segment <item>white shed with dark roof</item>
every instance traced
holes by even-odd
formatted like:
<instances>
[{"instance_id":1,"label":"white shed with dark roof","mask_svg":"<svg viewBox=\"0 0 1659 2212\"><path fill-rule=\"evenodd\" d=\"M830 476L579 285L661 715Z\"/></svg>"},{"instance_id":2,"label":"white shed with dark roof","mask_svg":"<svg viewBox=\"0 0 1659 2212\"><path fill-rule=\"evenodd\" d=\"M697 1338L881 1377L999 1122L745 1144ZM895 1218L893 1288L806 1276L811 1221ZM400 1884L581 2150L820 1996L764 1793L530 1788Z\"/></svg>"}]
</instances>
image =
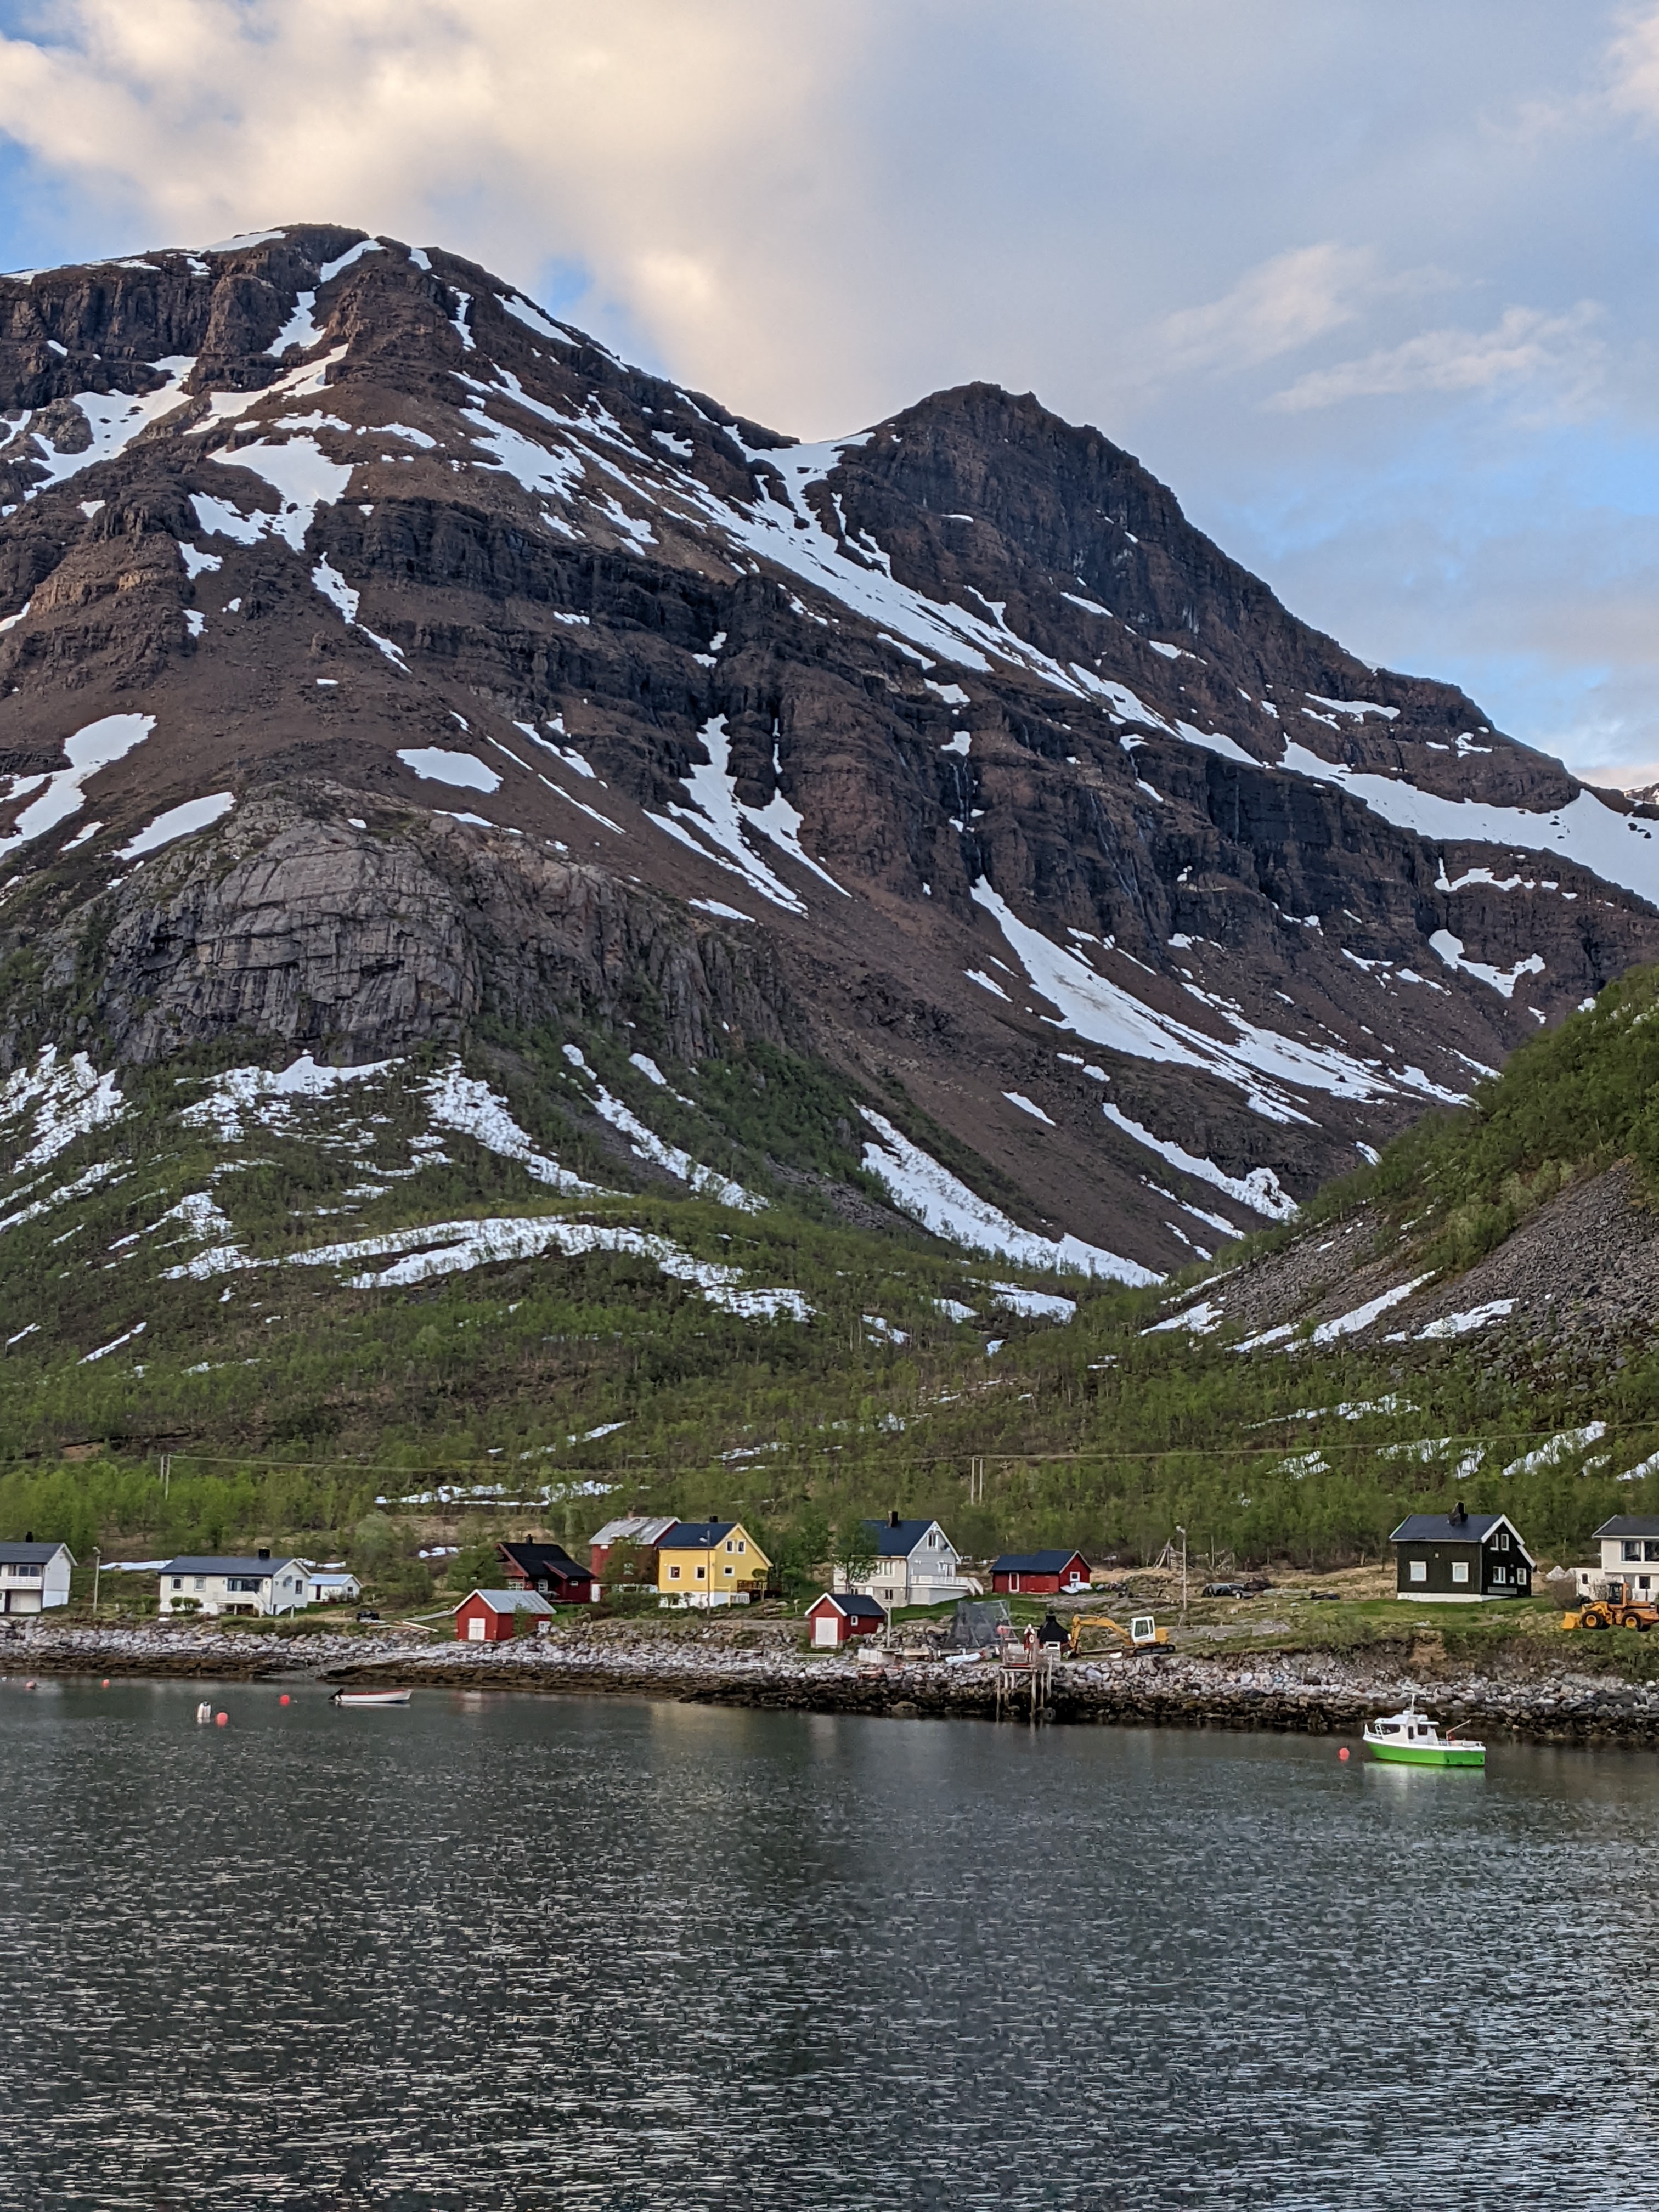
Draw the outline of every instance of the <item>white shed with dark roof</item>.
<instances>
[{"instance_id":1,"label":"white shed with dark roof","mask_svg":"<svg viewBox=\"0 0 1659 2212\"><path fill-rule=\"evenodd\" d=\"M1397 1561L1397 1598L1419 1602L1468 1603L1530 1595L1533 1561L1513 1524L1502 1514L1468 1513L1460 1501L1450 1514L1410 1516L1391 1534Z\"/></svg>"},{"instance_id":2,"label":"white shed with dark roof","mask_svg":"<svg viewBox=\"0 0 1659 2212\"><path fill-rule=\"evenodd\" d=\"M0 1543L0 1615L32 1614L68 1604L70 1595L71 1571L76 1563L66 1544L60 1542L37 1542L31 1538L21 1542Z\"/></svg>"}]
</instances>

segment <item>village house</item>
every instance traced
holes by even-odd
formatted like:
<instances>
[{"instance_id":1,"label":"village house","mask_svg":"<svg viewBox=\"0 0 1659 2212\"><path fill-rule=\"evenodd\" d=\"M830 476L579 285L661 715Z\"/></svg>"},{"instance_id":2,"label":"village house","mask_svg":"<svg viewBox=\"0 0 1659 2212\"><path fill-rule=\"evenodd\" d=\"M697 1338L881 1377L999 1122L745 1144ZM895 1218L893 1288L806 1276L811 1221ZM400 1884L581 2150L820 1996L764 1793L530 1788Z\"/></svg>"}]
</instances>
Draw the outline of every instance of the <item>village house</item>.
<instances>
[{"instance_id":1,"label":"village house","mask_svg":"<svg viewBox=\"0 0 1659 2212\"><path fill-rule=\"evenodd\" d=\"M772 1564L740 1522L713 1519L699 1522L677 1521L663 1535L658 1547L659 1600L665 1604L716 1607L746 1602L763 1592Z\"/></svg>"},{"instance_id":2,"label":"village house","mask_svg":"<svg viewBox=\"0 0 1659 2212\"><path fill-rule=\"evenodd\" d=\"M613 1553L624 1581L645 1587L654 1586L658 1579L658 1553L663 1536L676 1525L673 1516L635 1516L615 1518L606 1522L589 1540L589 1566L596 1580L615 1583L618 1577L611 1571Z\"/></svg>"},{"instance_id":3,"label":"village house","mask_svg":"<svg viewBox=\"0 0 1659 2212\"><path fill-rule=\"evenodd\" d=\"M0 1615L30 1614L68 1604L71 1571L76 1563L67 1546L61 1542L36 1542L30 1534L23 1542L0 1543Z\"/></svg>"},{"instance_id":4,"label":"village house","mask_svg":"<svg viewBox=\"0 0 1659 2212\"><path fill-rule=\"evenodd\" d=\"M1533 1563L1512 1523L1503 1514L1469 1514L1460 1499L1449 1515L1412 1515L1391 1534L1396 1553L1398 1599L1425 1602L1474 1602L1529 1595Z\"/></svg>"},{"instance_id":5,"label":"village house","mask_svg":"<svg viewBox=\"0 0 1659 2212\"><path fill-rule=\"evenodd\" d=\"M887 1613L875 1599L854 1592L828 1592L822 1595L805 1612L811 1644L819 1648L836 1647L860 1636L878 1633L886 1626Z\"/></svg>"},{"instance_id":6,"label":"village house","mask_svg":"<svg viewBox=\"0 0 1659 2212\"><path fill-rule=\"evenodd\" d=\"M1600 1560L1596 1565L1578 1567L1574 1573L1580 1598L1611 1600L1615 1602L1659 1602L1659 1516L1616 1516L1601 1524L1590 1540L1600 1546Z\"/></svg>"},{"instance_id":7,"label":"village house","mask_svg":"<svg viewBox=\"0 0 1659 2212\"><path fill-rule=\"evenodd\" d=\"M168 1560L161 1571L158 1610L161 1613L196 1613L215 1615L278 1615L301 1609L308 1603L308 1564L290 1555L276 1559L266 1547L251 1556L187 1555Z\"/></svg>"},{"instance_id":8,"label":"village house","mask_svg":"<svg viewBox=\"0 0 1659 2212\"><path fill-rule=\"evenodd\" d=\"M1019 1555L1005 1553L992 1564L993 1589L997 1595L1016 1594L1048 1595L1079 1593L1090 1588L1091 1572L1088 1562L1077 1551L1049 1550Z\"/></svg>"},{"instance_id":9,"label":"village house","mask_svg":"<svg viewBox=\"0 0 1659 2212\"><path fill-rule=\"evenodd\" d=\"M354 1575L343 1569L312 1567L307 1573L307 1602L310 1605L326 1605L355 1602L361 1595L361 1583Z\"/></svg>"},{"instance_id":10,"label":"village house","mask_svg":"<svg viewBox=\"0 0 1659 2212\"><path fill-rule=\"evenodd\" d=\"M526 1619L538 1635L548 1632L555 1608L536 1590L515 1589L475 1589L457 1607L454 1615L456 1640L489 1643L510 1640L520 1632L519 1622Z\"/></svg>"},{"instance_id":11,"label":"village house","mask_svg":"<svg viewBox=\"0 0 1659 2212\"><path fill-rule=\"evenodd\" d=\"M574 1559L561 1545L526 1540L520 1542L501 1542L495 1547L503 1568L502 1582L507 1587L533 1591L556 1604L597 1601L603 1593L593 1572Z\"/></svg>"},{"instance_id":12,"label":"village house","mask_svg":"<svg viewBox=\"0 0 1659 2212\"><path fill-rule=\"evenodd\" d=\"M981 1595L981 1583L960 1574L960 1557L936 1520L903 1519L894 1510L884 1522L872 1521L865 1522L877 1556L868 1571L853 1577L839 1566L834 1575L835 1591L852 1590L875 1598L890 1612L898 1607L922 1607L963 1596Z\"/></svg>"}]
</instances>

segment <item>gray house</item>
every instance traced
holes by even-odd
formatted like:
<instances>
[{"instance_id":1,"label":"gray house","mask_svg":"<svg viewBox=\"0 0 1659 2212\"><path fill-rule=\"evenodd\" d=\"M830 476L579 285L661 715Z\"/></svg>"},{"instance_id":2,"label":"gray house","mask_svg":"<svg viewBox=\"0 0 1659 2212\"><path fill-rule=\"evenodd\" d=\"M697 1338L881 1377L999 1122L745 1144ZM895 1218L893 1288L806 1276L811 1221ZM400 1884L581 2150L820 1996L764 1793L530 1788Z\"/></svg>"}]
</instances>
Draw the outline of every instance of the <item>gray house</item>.
<instances>
[{"instance_id":1,"label":"gray house","mask_svg":"<svg viewBox=\"0 0 1659 2212\"><path fill-rule=\"evenodd\" d=\"M1398 1599L1419 1601L1462 1603L1530 1595L1533 1563L1512 1523L1503 1514L1470 1514L1459 1501L1449 1515L1412 1515L1394 1531L1390 1540L1396 1550Z\"/></svg>"},{"instance_id":2,"label":"gray house","mask_svg":"<svg viewBox=\"0 0 1659 2212\"><path fill-rule=\"evenodd\" d=\"M0 1543L0 1615L34 1614L49 1608L64 1606L69 1602L71 1570L76 1563L67 1546L61 1542L35 1542L32 1538L22 1542Z\"/></svg>"}]
</instances>

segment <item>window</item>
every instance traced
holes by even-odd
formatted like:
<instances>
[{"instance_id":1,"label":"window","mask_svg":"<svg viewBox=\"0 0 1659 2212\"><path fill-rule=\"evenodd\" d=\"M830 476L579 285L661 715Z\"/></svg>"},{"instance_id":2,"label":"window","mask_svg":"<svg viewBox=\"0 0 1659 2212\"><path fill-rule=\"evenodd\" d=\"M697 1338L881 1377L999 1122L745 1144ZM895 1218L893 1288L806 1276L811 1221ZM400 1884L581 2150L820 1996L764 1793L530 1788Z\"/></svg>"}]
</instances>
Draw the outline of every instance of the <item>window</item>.
<instances>
[{"instance_id":1,"label":"window","mask_svg":"<svg viewBox=\"0 0 1659 2212\"><path fill-rule=\"evenodd\" d=\"M677 1579L680 1578L681 1571L679 1565L670 1565L669 1571L670 1579Z\"/></svg>"},{"instance_id":2,"label":"window","mask_svg":"<svg viewBox=\"0 0 1659 2212\"><path fill-rule=\"evenodd\" d=\"M696 1570L696 1579L705 1579L705 1568L700 1565Z\"/></svg>"},{"instance_id":3,"label":"window","mask_svg":"<svg viewBox=\"0 0 1659 2212\"><path fill-rule=\"evenodd\" d=\"M1647 1540L1644 1544L1644 1559L1649 1561L1659 1560L1659 1540Z\"/></svg>"},{"instance_id":4,"label":"window","mask_svg":"<svg viewBox=\"0 0 1659 2212\"><path fill-rule=\"evenodd\" d=\"M1508 1583L1509 1577L1507 1567L1500 1565L1494 1567L1492 1578L1494 1585Z\"/></svg>"},{"instance_id":5,"label":"window","mask_svg":"<svg viewBox=\"0 0 1659 2212\"><path fill-rule=\"evenodd\" d=\"M1468 1561L1454 1561L1451 1569L1451 1578L1454 1584L1468 1584L1469 1578L1469 1568Z\"/></svg>"},{"instance_id":6,"label":"window","mask_svg":"<svg viewBox=\"0 0 1659 2212\"><path fill-rule=\"evenodd\" d=\"M1413 1559L1410 1563L1410 1580L1414 1583L1425 1583L1427 1578L1427 1561L1421 1559Z\"/></svg>"},{"instance_id":7,"label":"window","mask_svg":"<svg viewBox=\"0 0 1659 2212\"><path fill-rule=\"evenodd\" d=\"M1621 1542L1620 1553L1622 1560L1628 1562L1640 1561L1642 1555L1642 1545L1638 1540L1625 1540Z\"/></svg>"},{"instance_id":8,"label":"window","mask_svg":"<svg viewBox=\"0 0 1659 2212\"><path fill-rule=\"evenodd\" d=\"M734 1569L731 1565L727 1565L723 1569L724 1575L729 1577L734 1576Z\"/></svg>"},{"instance_id":9,"label":"window","mask_svg":"<svg viewBox=\"0 0 1659 2212\"><path fill-rule=\"evenodd\" d=\"M737 1551L739 1555L745 1553L746 1546L744 1540L739 1540L737 1544Z\"/></svg>"},{"instance_id":10,"label":"window","mask_svg":"<svg viewBox=\"0 0 1659 2212\"><path fill-rule=\"evenodd\" d=\"M728 1538L725 1545L725 1550L729 1554L733 1552L734 1547L732 1540Z\"/></svg>"},{"instance_id":11,"label":"window","mask_svg":"<svg viewBox=\"0 0 1659 2212\"><path fill-rule=\"evenodd\" d=\"M183 1587L183 1577L173 1577L172 1582L172 1588L175 1590L181 1590Z\"/></svg>"},{"instance_id":12,"label":"window","mask_svg":"<svg viewBox=\"0 0 1659 2212\"><path fill-rule=\"evenodd\" d=\"M1496 1538L1496 1548L1501 1552L1507 1552L1510 1547L1510 1538L1507 1531L1499 1530Z\"/></svg>"}]
</instances>

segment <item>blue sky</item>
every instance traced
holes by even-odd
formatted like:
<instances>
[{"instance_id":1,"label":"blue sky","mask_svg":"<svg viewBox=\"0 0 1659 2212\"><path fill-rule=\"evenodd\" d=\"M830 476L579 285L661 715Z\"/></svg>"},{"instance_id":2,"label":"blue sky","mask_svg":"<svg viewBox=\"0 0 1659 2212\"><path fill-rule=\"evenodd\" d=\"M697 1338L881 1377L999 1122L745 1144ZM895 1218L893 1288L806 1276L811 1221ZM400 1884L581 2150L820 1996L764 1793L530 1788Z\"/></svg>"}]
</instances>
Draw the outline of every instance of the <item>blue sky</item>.
<instances>
[{"instance_id":1,"label":"blue sky","mask_svg":"<svg viewBox=\"0 0 1659 2212\"><path fill-rule=\"evenodd\" d=\"M1305 616L1371 660L1461 680L1506 730L1611 781L1659 778L1659 0L1030 0L1018 11L980 0L643 0L612 9L545 0L0 0L0 266L81 259L307 218L355 222L471 254L535 291L620 349L783 428L817 436L860 426L941 385L985 376L1097 424L1172 484L1189 514Z\"/></svg>"}]
</instances>

